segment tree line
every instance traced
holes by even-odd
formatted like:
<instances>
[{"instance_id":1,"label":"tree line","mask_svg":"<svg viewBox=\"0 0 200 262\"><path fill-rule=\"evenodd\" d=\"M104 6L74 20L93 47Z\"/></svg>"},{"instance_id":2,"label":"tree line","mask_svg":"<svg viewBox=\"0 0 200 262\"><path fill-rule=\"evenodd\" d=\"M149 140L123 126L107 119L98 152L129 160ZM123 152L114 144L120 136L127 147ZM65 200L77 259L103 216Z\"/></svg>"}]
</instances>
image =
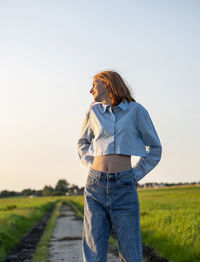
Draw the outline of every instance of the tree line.
<instances>
[{"instance_id":1,"label":"tree line","mask_svg":"<svg viewBox=\"0 0 200 262\"><path fill-rule=\"evenodd\" d=\"M30 189L30 188L22 190L21 192L12 191L6 190L2 190L0 193L0 198L6 197L25 196L55 196L62 195L79 194L83 194L84 190L84 187L79 188L78 186L74 184L70 185L65 179L59 179L55 187L53 187L50 185L46 185L40 190ZM183 183L152 183L138 184L139 189L140 188L159 187L181 186L184 185L200 185L200 181L196 182L194 182L188 183L189 182Z\"/></svg>"},{"instance_id":2,"label":"tree line","mask_svg":"<svg viewBox=\"0 0 200 262\"><path fill-rule=\"evenodd\" d=\"M20 192L6 190L2 190L0 193L0 198L6 197L25 196L54 196L72 194L82 194L84 188L79 188L77 185L73 184L72 185L64 179L59 179L55 187L53 187L50 185L46 185L40 190L31 189L31 188L24 189Z\"/></svg>"}]
</instances>

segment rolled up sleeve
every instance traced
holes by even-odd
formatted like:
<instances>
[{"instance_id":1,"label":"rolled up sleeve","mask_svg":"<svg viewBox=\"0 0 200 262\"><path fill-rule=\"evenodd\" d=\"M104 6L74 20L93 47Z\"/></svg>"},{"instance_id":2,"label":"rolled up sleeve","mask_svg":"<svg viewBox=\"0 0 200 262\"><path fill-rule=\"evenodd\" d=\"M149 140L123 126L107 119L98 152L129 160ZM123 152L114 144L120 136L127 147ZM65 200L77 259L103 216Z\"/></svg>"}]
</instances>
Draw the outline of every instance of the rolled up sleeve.
<instances>
[{"instance_id":1,"label":"rolled up sleeve","mask_svg":"<svg viewBox=\"0 0 200 262\"><path fill-rule=\"evenodd\" d=\"M140 157L140 159L133 168L134 177L137 182L140 180L156 166L159 162L161 158L162 150L162 148L161 143L155 128L147 110L145 108L141 108L138 110L137 119L137 126L139 134L144 143L148 148L147 153L145 157Z\"/></svg>"}]
</instances>

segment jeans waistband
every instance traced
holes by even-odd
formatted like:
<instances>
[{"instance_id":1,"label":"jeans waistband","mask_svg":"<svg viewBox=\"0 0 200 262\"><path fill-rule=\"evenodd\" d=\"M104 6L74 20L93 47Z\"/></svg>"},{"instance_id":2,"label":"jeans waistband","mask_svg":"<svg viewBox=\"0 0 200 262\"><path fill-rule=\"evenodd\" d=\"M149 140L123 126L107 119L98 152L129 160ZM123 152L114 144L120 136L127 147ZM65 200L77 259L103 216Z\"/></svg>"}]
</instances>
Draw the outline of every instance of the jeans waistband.
<instances>
[{"instance_id":1,"label":"jeans waistband","mask_svg":"<svg viewBox=\"0 0 200 262\"><path fill-rule=\"evenodd\" d=\"M128 176L133 175L133 168L131 167L130 169L117 172L104 172L96 170L91 167L90 166L89 173L90 174L91 174L95 177L101 178L102 177L109 177L114 176L118 178Z\"/></svg>"}]
</instances>

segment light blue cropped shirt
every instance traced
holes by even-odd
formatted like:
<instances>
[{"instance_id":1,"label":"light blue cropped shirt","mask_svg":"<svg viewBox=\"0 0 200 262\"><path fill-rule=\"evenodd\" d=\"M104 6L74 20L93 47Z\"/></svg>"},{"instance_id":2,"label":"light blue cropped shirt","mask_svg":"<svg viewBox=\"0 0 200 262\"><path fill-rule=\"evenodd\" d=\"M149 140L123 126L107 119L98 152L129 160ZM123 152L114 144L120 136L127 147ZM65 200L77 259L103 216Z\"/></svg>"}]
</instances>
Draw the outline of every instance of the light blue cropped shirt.
<instances>
[{"instance_id":1,"label":"light blue cropped shirt","mask_svg":"<svg viewBox=\"0 0 200 262\"><path fill-rule=\"evenodd\" d=\"M132 101L128 102L126 99L124 104L122 101L119 105L113 107L113 113L111 109L111 106L100 102L95 102L91 103L90 107L86 112L78 142L78 155L83 164L89 168L93 162L94 156L113 154L133 155L141 157L133 169L133 173L136 181L140 180L157 165L161 158L162 148L159 138L148 112L140 103Z\"/></svg>"}]
</instances>

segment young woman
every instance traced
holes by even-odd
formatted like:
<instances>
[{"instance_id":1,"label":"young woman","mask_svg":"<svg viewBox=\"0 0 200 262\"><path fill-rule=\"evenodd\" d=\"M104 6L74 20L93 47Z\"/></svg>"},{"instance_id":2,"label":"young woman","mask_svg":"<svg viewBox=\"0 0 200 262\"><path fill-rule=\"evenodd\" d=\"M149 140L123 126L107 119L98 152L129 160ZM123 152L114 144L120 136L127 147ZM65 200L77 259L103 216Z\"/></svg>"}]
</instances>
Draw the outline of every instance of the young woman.
<instances>
[{"instance_id":1,"label":"young woman","mask_svg":"<svg viewBox=\"0 0 200 262\"><path fill-rule=\"evenodd\" d=\"M124 262L142 262L142 245L140 225L140 210L136 185L141 179L157 165L160 160L162 149L160 141L156 131L147 110L131 96L130 92L119 73L112 71L103 71L94 76L93 86L90 91L94 97L94 101L86 113L78 143L78 152L81 162L88 167L89 171L84 192L84 215L82 241L83 262L107 262L107 256L108 240L113 226L118 244L120 260ZM131 166L131 155L140 156L140 159L134 167Z\"/></svg>"}]
</instances>

